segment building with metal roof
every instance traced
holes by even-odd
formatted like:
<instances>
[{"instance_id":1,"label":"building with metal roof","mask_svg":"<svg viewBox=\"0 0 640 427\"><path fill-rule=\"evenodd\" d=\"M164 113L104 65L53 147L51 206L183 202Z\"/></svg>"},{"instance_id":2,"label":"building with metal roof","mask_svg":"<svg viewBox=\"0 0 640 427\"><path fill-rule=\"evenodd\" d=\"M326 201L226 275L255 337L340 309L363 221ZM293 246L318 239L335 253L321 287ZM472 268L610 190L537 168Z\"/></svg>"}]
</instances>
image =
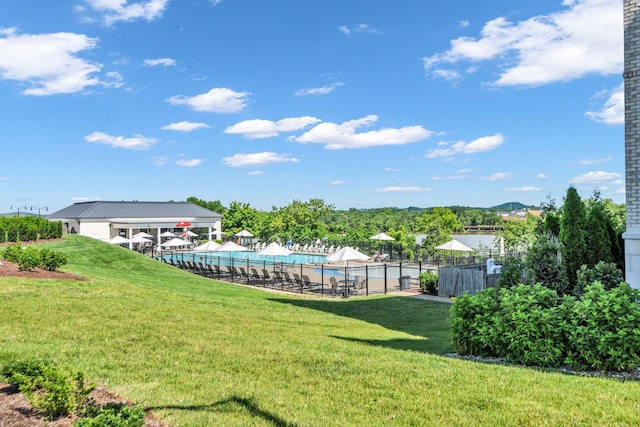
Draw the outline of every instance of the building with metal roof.
<instances>
[{"instance_id":1,"label":"building with metal roof","mask_svg":"<svg viewBox=\"0 0 640 427\"><path fill-rule=\"evenodd\" d=\"M128 201L93 201L76 203L51 214L45 218L54 221L61 221L65 232L85 235L107 241L116 236L120 236L130 239L135 234L141 232L149 233L159 240L160 234L166 231L181 233L186 227L193 228L207 228L209 238L220 239L222 234L221 220L222 216L218 213L189 202L150 202Z\"/></svg>"}]
</instances>

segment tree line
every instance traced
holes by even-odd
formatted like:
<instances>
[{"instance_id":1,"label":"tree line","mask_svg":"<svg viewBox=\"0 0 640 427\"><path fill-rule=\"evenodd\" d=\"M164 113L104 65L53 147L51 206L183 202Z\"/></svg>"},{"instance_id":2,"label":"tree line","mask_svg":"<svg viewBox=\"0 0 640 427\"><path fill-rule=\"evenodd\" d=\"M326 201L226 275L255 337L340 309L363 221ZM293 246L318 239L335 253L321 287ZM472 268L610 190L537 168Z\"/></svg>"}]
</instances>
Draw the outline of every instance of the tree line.
<instances>
[{"instance_id":1,"label":"tree line","mask_svg":"<svg viewBox=\"0 0 640 427\"><path fill-rule=\"evenodd\" d=\"M594 241L605 239L605 231L600 231L596 234L587 231L591 229L606 230L609 243L604 247L610 247L611 256L607 255L606 260L613 259L622 263L621 238L625 225L625 206L616 204L609 199L601 199L597 189L592 197L584 201L576 200L577 191L570 186L563 206L559 207L550 197L539 205L541 216L526 215L522 220L506 220L496 210L459 206L420 208L385 208L337 210L334 206L321 199L311 199L307 201L294 200L288 205L281 207L273 206L270 211L257 210L248 203L233 201L226 207L219 201L207 201L191 196L187 201L214 211L222 215L222 227L226 236L232 236L243 229L249 230L259 239L266 242L277 241L285 242L290 239L301 244L313 243L319 241L327 245L352 245L372 252L381 243L369 241L369 237L383 231L394 238L392 249L402 254L403 258L413 259L414 255L424 253L432 254L436 246L451 239L451 234L463 233L465 226L482 225L503 227L495 235L504 238L505 249L509 252L524 252L533 246L539 236L548 232L560 239L560 222L565 221L563 238L568 242L573 241L573 228L580 228L579 234L585 242L585 248L577 248L576 252L587 253L587 238L591 253L602 246ZM575 209L583 212L584 220L573 220ZM424 236L421 246L416 246L415 235ZM592 257L601 256L593 252ZM575 268L576 264L572 263L570 268ZM575 223L575 227L566 226Z\"/></svg>"}]
</instances>

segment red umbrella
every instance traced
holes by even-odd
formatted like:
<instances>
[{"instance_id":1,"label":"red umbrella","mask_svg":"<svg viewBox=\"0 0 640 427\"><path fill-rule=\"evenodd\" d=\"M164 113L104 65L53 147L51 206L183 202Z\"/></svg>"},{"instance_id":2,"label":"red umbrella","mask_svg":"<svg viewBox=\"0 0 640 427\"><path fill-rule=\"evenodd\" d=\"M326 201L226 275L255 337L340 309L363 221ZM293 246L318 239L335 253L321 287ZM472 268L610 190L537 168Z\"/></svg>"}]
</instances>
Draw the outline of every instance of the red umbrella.
<instances>
[{"instance_id":1,"label":"red umbrella","mask_svg":"<svg viewBox=\"0 0 640 427\"><path fill-rule=\"evenodd\" d=\"M178 223L177 222L176 227L190 227L192 224L190 222L186 221L182 221Z\"/></svg>"}]
</instances>

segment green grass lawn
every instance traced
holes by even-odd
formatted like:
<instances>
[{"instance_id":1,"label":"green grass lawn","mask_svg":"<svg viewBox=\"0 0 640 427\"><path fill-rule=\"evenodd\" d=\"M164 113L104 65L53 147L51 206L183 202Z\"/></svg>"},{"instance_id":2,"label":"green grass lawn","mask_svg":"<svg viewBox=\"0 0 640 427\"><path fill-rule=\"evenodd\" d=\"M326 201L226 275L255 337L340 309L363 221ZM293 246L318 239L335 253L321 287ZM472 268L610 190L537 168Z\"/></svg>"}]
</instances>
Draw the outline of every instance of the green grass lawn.
<instances>
[{"instance_id":1,"label":"green grass lawn","mask_svg":"<svg viewBox=\"0 0 640 427\"><path fill-rule=\"evenodd\" d=\"M198 277L116 246L78 236L70 237L46 246L67 253L70 262L62 269L89 277L89 282L0 278L0 365L15 358L48 357L82 371L93 381L153 411L172 426L388 426L463 426L542 425L547 426L640 425L640 383L566 375L522 368L481 364L440 356L450 350L447 322L450 305L402 297L385 296L326 299L287 296Z\"/></svg>"}]
</instances>

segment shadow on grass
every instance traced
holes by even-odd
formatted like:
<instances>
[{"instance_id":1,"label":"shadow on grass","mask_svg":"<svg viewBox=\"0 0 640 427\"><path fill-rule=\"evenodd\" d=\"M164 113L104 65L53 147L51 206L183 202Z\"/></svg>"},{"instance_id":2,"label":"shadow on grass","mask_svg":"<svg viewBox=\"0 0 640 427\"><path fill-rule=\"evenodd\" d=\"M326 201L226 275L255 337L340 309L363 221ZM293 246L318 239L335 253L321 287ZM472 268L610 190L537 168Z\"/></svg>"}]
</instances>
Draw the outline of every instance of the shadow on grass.
<instances>
[{"instance_id":1,"label":"shadow on grass","mask_svg":"<svg viewBox=\"0 0 640 427\"><path fill-rule=\"evenodd\" d=\"M263 409L251 398L247 398L239 396L231 396L231 397L211 404L201 405L165 405L146 407L144 408L146 412L156 410L169 409L187 411L208 411L224 413L227 412L236 412L239 410L235 407L240 406L243 410L248 412L251 416L260 418L278 427L296 427L297 425L284 420L270 412Z\"/></svg>"},{"instance_id":2,"label":"shadow on grass","mask_svg":"<svg viewBox=\"0 0 640 427\"><path fill-rule=\"evenodd\" d=\"M363 340L344 337L333 337L355 342L359 342L401 350L409 350L439 354L451 352L448 321L451 304L428 301L405 297L390 297L374 298L370 297L346 300L326 300L275 298L270 298L270 300L299 307L321 311L355 319L378 325L388 329L424 338L424 339Z\"/></svg>"}]
</instances>

